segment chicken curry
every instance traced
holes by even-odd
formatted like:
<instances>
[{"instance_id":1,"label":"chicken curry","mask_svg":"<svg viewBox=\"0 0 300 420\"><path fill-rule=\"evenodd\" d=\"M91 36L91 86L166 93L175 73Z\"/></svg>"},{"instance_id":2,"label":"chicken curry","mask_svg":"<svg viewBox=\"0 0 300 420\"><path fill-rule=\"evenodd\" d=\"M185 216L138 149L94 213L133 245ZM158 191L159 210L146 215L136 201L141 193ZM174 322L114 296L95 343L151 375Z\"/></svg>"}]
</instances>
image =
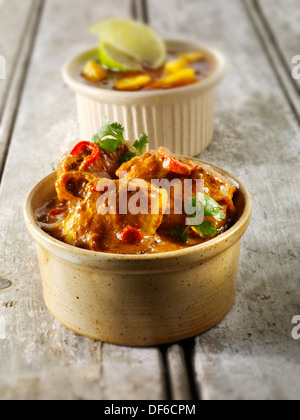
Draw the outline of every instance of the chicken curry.
<instances>
[{"instance_id":1,"label":"chicken curry","mask_svg":"<svg viewBox=\"0 0 300 420\"><path fill-rule=\"evenodd\" d=\"M60 160L57 171L56 196L37 211L36 216L39 227L55 238L73 246L95 251L119 254L152 254L179 250L206 242L229 229L236 221L241 213L242 199L237 186L229 180L209 166L174 156L163 147L153 151L146 151L147 139L145 133L134 143L125 142L123 135L124 129L118 124L110 125L107 121L91 142L83 141L76 145L70 153L66 153ZM188 196L184 195L186 184L190 187ZM193 217L197 214L202 214L201 220ZM201 192L197 188L198 184L202 186ZM191 211L186 210L191 207Z\"/></svg>"}]
</instances>

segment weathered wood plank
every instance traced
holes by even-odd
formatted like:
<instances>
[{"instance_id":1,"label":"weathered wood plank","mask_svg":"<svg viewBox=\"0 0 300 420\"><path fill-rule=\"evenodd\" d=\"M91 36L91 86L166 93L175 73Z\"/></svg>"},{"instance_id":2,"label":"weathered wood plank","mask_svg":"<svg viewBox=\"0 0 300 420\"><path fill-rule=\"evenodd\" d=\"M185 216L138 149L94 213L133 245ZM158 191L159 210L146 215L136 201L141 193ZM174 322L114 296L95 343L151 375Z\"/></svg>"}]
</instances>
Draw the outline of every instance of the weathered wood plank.
<instances>
[{"instance_id":1,"label":"weathered wood plank","mask_svg":"<svg viewBox=\"0 0 300 420\"><path fill-rule=\"evenodd\" d=\"M0 55L4 57L6 64L6 78L0 81L0 121L3 110L10 83L11 80L15 71L19 53L23 38L26 32L28 19L34 3L34 0L28 0L21 3L17 0L1 0L0 5ZM18 8L18 13L15 12Z\"/></svg>"},{"instance_id":2,"label":"weathered wood plank","mask_svg":"<svg viewBox=\"0 0 300 420\"><path fill-rule=\"evenodd\" d=\"M298 73L296 65L294 63L295 68L293 70L292 67L292 58L288 58L288 54L285 48L282 50L275 38L273 33L269 25L271 22L265 18L260 8L254 0L246 0L244 2L251 20L252 21L258 35L275 73L290 103L293 110L300 120L300 109L299 90L297 86L297 81L294 74ZM296 56L298 62L299 55ZM292 32L290 29L289 31L290 35Z\"/></svg>"},{"instance_id":3,"label":"weathered wood plank","mask_svg":"<svg viewBox=\"0 0 300 420\"><path fill-rule=\"evenodd\" d=\"M299 168L300 142L298 124L254 29L247 15L242 2L238 0L221 0L209 1L151 0L150 21L161 34L167 37L177 35L198 38L222 49L227 55L231 63L229 74L218 90L217 98L215 135L212 144L200 157L204 160L214 163L232 172L248 186L254 198L254 212L251 226L243 241L239 278L239 287L236 305L226 320L213 330L197 338L194 366L200 393L204 399L298 399L300 394L300 380L299 343L291 338L292 317L300 313L299 281L300 277L299 261L300 237L297 227L299 223L299 195L300 183Z\"/></svg>"},{"instance_id":4,"label":"weathered wood plank","mask_svg":"<svg viewBox=\"0 0 300 420\"><path fill-rule=\"evenodd\" d=\"M171 396L172 400L182 400L186 401L188 400L192 400L192 397L185 359L184 351L181 345L176 344L169 347L166 354L167 358L167 364L169 373L171 392Z\"/></svg>"},{"instance_id":5,"label":"weathered wood plank","mask_svg":"<svg viewBox=\"0 0 300 420\"><path fill-rule=\"evenodd\" d=\"M39 13L41 6L41 0L29 0L21 2L14 0L2 0L0 3L0 53L5 69L0 68L2 74L0 80L0 175L4 164L6 148L8 143L16 111L27 66L27 61L30 54L32 41L39 18Z\"/></svg>"},{"instance_id":6,"label":"weathered wood plank","mask_svg":"<svg viewBox=\"0 0 300 420\"><path fill-rule=\"evenodd\" d=\"M102 395L105 400L163 400L167 398L163 362L162 357L158 349L150 348L141 349L121 347L104 344L103 347L101 368L102 370Z\"/></svg>"},{"instance_id":7,"label":"weathered wood plank","mask_svg":"<svg viewBox=\"0 0 300 420\"><path fill-rule=\"evenodd\" d=\"M95 1L91 0L47 0L45 7L23 94L6 164L0 191L0 278L8 279L13 283L9 289L0 289L0 399L135 399L166 398L161 355L159 349L124 349L102 344L80 337L61 326L47 311L43 302L35 248L26 231L22 213L22 206L26 194L35 183L54 169L60 156L78 134L75 99L70 91L63 84L59 70L67 58L95 44L95 39L87 33L88 25L109 16L129 16L130 0L114 0L113 8L110 0Z\"/></svg>"},{"instance_id":8,"label":"weathered wood plank","mask_svg":"<svg viewBox=\"0 0 300 420\"><path fill-rule=\"evenodd\" d=\"M272 34L274 41L280 50L282 56L285 61L286 67L292 71L294 65L292 62L293 56L300 56L300 4L298 0L257 0L257 4ZM300 93L300 79L294 83L297 84Z\"/></svg>"}]
</instances>

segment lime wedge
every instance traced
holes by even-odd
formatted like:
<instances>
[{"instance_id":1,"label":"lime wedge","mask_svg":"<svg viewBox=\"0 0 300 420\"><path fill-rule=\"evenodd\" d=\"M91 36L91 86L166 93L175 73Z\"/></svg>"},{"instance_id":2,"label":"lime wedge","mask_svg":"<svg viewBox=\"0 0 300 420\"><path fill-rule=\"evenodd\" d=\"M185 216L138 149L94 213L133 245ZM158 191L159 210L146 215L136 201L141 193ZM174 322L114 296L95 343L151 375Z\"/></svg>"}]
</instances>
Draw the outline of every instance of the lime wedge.
<instances>
[{"instance_id":1,"label":"lime wedge","mask_svg":"<svg viewBox=\"0 0 300 420\"><path fill-rule=\"evenodd\" d=\"M163 66L166 60L167 53L164 41L148 26L139 22L131 20L114 19L104 21L94 25L90 29L91 32L101 38L101 55L107 57L103 59L108 63L112 58L115 67L118 63L121 68L126 67L126 70L137 70L136 62L140 68L143 66L153 69L157 69ZM128 62L124 59L127 58Z\"/></svg>"},{"instance_id":2,"label":"lime wedge","mask_svg":"<svg viewBox=\"0 0 300 420\"><path fill-rule=\"evenodd\" d=\"M141 70L142 66L133 58L112 46L104 41L100 41L99 48L99 58L102 65L107 68L112 70L121 71L137 71Z\"/></svg>"}]
</instances>

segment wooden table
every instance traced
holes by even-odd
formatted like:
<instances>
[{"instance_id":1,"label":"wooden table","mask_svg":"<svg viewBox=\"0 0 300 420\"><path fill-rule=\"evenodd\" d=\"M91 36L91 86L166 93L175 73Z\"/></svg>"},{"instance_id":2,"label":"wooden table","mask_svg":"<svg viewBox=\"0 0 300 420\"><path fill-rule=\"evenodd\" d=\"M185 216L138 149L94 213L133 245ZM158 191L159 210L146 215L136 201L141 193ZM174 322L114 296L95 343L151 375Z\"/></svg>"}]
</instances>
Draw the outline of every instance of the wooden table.
<instances>
[{"instance_id":1,"label":"wooden table","mask_svg":"<svg viewBox=\"0 0 300 420\"><path fill-rule=\"evenodd\" d=\"M130 0L0 0L0 55L6 59L6 79L0 81L0 399L98 399L102 400L233 399L300 399L300 345L292 320L300 311L300 232L300 192L299 82L291 77L292 57L300 54L299 0L147 0L133 7ZM214 141L200 157L233 172L249 187L254 199L254 212L251 226L244 239L238 281L238 294L235 308L220 325L202 336L178 344L154 348L126 348L95 342L72 333L54 320L44 305L35 248L23 221L22 206L26 194L36 182L55 169L58 159L78 135L75 98L62 81L60 68L69 57L95 45L95 39L86 31L90 24L108 17L133 16L146 18L163 37L191 37L204 40L223 50L231 62L229 74L218 90Z\"/></svg>"}]
</instances>

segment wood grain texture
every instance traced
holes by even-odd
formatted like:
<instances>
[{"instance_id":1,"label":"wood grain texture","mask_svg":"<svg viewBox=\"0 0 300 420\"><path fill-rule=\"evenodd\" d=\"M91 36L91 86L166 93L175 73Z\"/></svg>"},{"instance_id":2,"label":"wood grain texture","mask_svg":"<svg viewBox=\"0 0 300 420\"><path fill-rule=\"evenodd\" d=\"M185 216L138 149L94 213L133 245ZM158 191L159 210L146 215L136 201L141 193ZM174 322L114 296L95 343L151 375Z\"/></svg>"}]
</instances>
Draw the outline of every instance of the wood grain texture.
<instances>
[{"instance_id":1,"label":"wood grain texture","mask_svg":"<svg viewBox=\"0 0 300 420\"><path fill-rule=\"evenodd\" d=\"M228 170L245 182L252 193L255 207L251 226L244 240L240 264L238 298L234 309L222 324L197 339L193 364L199 392L204 399L299 399L300 392L299 341L291 340L292 316L300 315L299 276L300 245L299 224L299 127L252 24L240 0L184 0L150 0L149 14L152 25L164 36L185 36L202 39L222 49L231 60L230 73L218 90L215 133L211 146L200 157ZM89 24L106 17L130 15L131 3L124 0L104 0L47 0L32 57L13 134L0 191L0 279L9 279L13 286L0 290L0 399L165 399L166 391L162 357L159 349L129 349L98 343L79 336L66 329L53 319L44 306L34 244L28 235L23 221L22 206L27 191L38 181L54 169L60 156L78 136L75 100L72 93L63 85L59 69L68 58L95 44L95 39L85 31ZM190 397L181 346L170 346L166 356L173 399Z\"/></svg>"},{"instance_id":2,"label":"wood grain texture","mask_svg":"<svg viewBox=\"0 0 300 420\"><path fill-rule=\"evenodd\" d=\"M29 58L42 4L42 0L27 0L22 2L6 0L0 1L0 54L3 58L5 65L5 79L0 81L0 176L4 164L7 145L9 141L14 119L17 111L20 96ZM17 8L19 13L14 13Z\"/></svg>"},{"instance_id":3,"label":"wood grain texture","mask_svg":"<svg viewBox=\"0 0 300 420\"><path fill-rule=\"evenodd\" d=\"M23 38L26 31L27 23L29 19L30 12L34 4L34 0L28 0L21 2L17 0L1 0L0 5L0 55L4 57L6 62L6 80L0 80L0 121L3 110L10 83L16 68ZM18 9L18 13L14 13L16 9Z\"/></svg>"},{"instance_id":4,"label":"wood grain texture","mask_svg":"<svg viewBox=\"0 0 300 420\"><path fill-rule=\"evenodd\" d=\"M47 0L45 6L30 65L6 164L0 191L0 277L11 280L12 287L0 290L0 399L121 399L158 399L165 398L165 387L160 349L123 349L99 343L80 337L61 326L46 310L43 300L35 248L23 221L22 208L25 196L35 183L55 168L59 158L78 135L75 100L71 91L63 85L59 69L68 58L94 45L96 40L87 33L87 27L96 21L114 15L129 16L130 2L122 0L114 1L114 9L110 0L100 2L76 0Z\"/></svg>"},{"instance_id":5,"label":"wood grain texture","mask_svg":"<svg viewBox=\"0 0 300 420\"><path fill-rule=\"evenodd\" d=\"M295 55L296 61L292 66L293 56L288 57L287 49L283 45L280 46L272 31L271 27L272 23L271 19L267 19L260 7L258 2L254 0L245 0L244 3L247 9L250 18L260 39L261 43L280 84L293 110L300 121L300 101L297 77L299 65L295 65L299 62L298 58L300 55ZM294 31L290 29L289 32L291 39L295 36ZM274 8L276 4L274 1Z\"/></svg>"},{"instance_id":6,"label":"wood grain texture","mask_svg":"<svg viewBox=\"0 0 300 420\"><path fill-rule=\"evenodd\" d=\"M176 344L169 347L166 354L167 360L167 364L169 373L171 392L171 396L172 400L185 401L192 400L192 396L187 369L185 358L184 351L181 345Z\"/></svg>"},{"instance_id":7,"label":"wood grain texture","mask_svg":"<svg viewBox=\"0 0 300 420\"><path fill-rule=\"evenodd\" d=\"M257 0L257 3L262 14L269 27L273 38L280 51L286 66L291 72L294 65L292 62L292 58L297 55L300 56L300 3L296 0ZM298 89L298 93L300 93L300 79L294 83L297 84Z\"/></svg>"},{"instance_id":8,"label":"wood grain texture","mask_svg":"<svg viewBox=\"0 0 300 420\"><path fill-rule=\"evenodd\" d=\"M234 309L222 324L208 333L197 338L194 365L200 392L204 399L298 399L300 394L299 342L292 339L292 317L300 313L299 281L300 277L299 256L300 243L299 226L299 194L300 184L299 167L300 145L299 126L260 42L241 0L209 1L151 0L150 21L161 34L167 37L179 34L184 37L198 38L222 49L227 55L231 63L229 75L218 89L214 140L207 150L201 154L201 159L214 163L233 173L247 185L254 199L254 212L251 226L243 241L239 277L238 298ZM176 10L170 19L170 12Z\"/></svg>"}]
</instances>

